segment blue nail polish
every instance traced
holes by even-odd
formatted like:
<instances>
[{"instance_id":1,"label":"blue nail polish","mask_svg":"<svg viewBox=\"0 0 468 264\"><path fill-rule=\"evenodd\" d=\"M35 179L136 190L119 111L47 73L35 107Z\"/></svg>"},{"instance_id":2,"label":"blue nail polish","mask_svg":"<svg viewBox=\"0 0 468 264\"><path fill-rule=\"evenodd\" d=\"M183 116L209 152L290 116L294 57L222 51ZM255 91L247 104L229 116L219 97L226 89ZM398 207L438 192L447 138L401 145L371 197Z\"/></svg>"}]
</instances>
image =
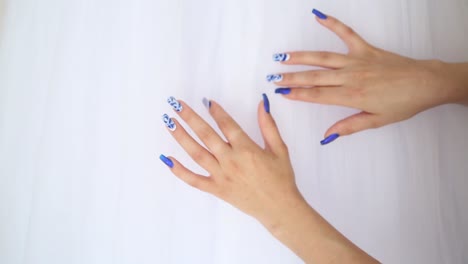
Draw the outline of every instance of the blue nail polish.
<instances>
[{"instance_id":1,"label":"blue nail polish","mask_svg":"<svg viewBox=\"0 0 468 264\"><path fill-rule=\"evenodd\" d=\"M328 18L327 17L327 16L318 10L317 9L313 9L312 12L314 14L319 18L323 20Z\"/></svg>"},{"instance_id":2,"label":"blue nail polish","mask_svg":"<svg viewBox=\"0 0 468 264\"><path fill-rule=\"evenodd\" d=\"M174 109L175 111L180 112L184 109L183 108L182 105L178 102L176 98L171 96L171 97L168 98L167 101Z\"/></svg>"},{"instance_id":3,"label":"blue nail polish","mask_svg":"<svg viewBox=\"0 0 468 264\"><path fill-rule=\"evenodd\" d=\"M276 94L281 94L286 95L291 93L291 88L277 88L275 91Z\"/></svg>"},{"instance_id":4,"label":"blue nail polish","mask_svg":"<svg viewBox=\"0 0 468 264\"><path fill-rule=\"evenodd\" d=\"M322 146L323 145L326 145L334 141L339 137L340 137L340 135L335 133L336 134L333 134L329 136L320 142Z\"/></svg>"},{"instance_id":5,"label":"blue nail polish","mask_svg":"<svg viewBox=\"0 0 468 264\"><path fill-rule=\"evenodd\" d=\"M164 163L169 167L172 168L174 167L174 163L171 161L173 160L171 160L165 156L161 154L160 156L160 160Z\"/></svg>"},{"instance_id":6,"label":"blue nail polish","mask_svg":"<svg viewBox=\"0 0 468 264\"><path fill-rule=\"evenodd\" d=\"M206 108L209 109L211 108L211 101L206 98L202 98L204 99L202 101Z\"/></svg>"},{"instance_id":7,"label":"blue nail polish","mask_svg":"<svg viewBox=\"0 0 468 264\"><path fill-rule=\"evenodd\" d=\"M288 61L290 59L290 55L285 53L277 53L279 54L274 54L273 56L273 60L277 62L281 62Z\"/></svg>"},{"instance_id":8,"label":"blue nail polish","mask_svg":"<svg viewBox=\"0 0 468 264\"><path fill-rule=\"evenodd\" d=\"M267 79L268 82L277 82L282 81L283 77L281 74L270 74L272 75L267 75L266 79Z\"/></svg>"},{"instance_id":9,"label":"blue nail polish","mask_svg":"<svg viewBox=\"0 0 468 264\"><path fill-rule=\"evenodd\" d=\"M264 94L266 93L262 94L263 98L264 106L265 111L268 113L270 113L270 105L269 100L266 94Z\"/></svg>"},{"instance_id":10,"label":"blue nail polish","mask_svg":"<svg viewBox=\"0 0 468 264\"><path fill-rule=\"evenodd\" d=\"M163 121L167 127L168 127L170 131L175 131L176 129L176 125L172 119L173 118L171 118L166 114L165 113L162 117Z\"/></svg>"}]
</instances>

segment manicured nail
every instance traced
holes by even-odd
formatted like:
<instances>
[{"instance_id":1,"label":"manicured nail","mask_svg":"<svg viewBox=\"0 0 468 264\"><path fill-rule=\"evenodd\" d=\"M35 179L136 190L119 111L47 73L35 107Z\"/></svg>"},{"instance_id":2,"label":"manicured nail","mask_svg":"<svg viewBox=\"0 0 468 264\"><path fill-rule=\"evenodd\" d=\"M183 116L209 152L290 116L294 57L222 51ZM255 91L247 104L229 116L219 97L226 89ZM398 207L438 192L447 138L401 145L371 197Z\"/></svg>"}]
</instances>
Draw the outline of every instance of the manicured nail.
<instances>
[{"instance_id":1,"label":"manicured nail","mask_svg":"<svg viewBox=\"0 0 468 264\"><path fill-rule=\"evenodd\" d=\"M165 156L161 154L160 156L160 160L164 163L169 167L172 168L174 167L174 163L171 161L173 160L171 160Z\"/></svg>"},{"instance_id":2,"label":"manicured nail","mask_svg":"<svg viewBox=\"0 0 468 264\"><path fill-rule=\"evenodd\" d=\"M291 90L291 88L277 88L275 91L276 94L281 94L285 95L290 94Z\"/></svg>"},{"instance_id":3,"label":"manicured nail","mask_svg":"<svg viewBox=\"0 0 468 264\"><path fill-rule=\"evenodd\" d=\"M290 59L290 55L285 53L278 53L273 55L273 60L277 62L281 62L288 61Z\"/></svg>"},{"instance_id":4,"label":"manicured nail","mask_svg":"<svg viewBox=\"0 0 468 264\"><path fill-rule=\"evenodd\" d=\"M272 75L267 75L266 79L267 79L268 82L277 82L282 81L283 77L283 75L279 74L270 74Z\"/></svg>"},{"instance_id":5,"label":"manicured nail","mask_svg":"<svg viewBox=\"0 0 468 264\"><path fill-rule=\"evenodd\" d=\"M180 112L184 109L183 108L179 101L178 102L176 98L171 96L171 97L168 98L167 101L174 109L175 111Z\"/></svg>"},{"instance_id":6,"label":"manicured nail","mask_svg":"<svg viewBox=\"0 0 468 264\"><path fill-rule=\"evenodd\" d=\"M166 114L165 113L162 117L163 120L165 124L169 129L171 131L175 131L176 129L176 125L172 119L173 118L171 118Z\"/></svg>"},{"instance_id":7,"label":"manicured nail","mask_svg":"<svg viewBox=\"0 0 468 264\"><path fill-rule=\"evenodd\" d=\"M313 9L312 12L314 14L319 18L323 20L328 18L327 17L327 16L318 10L317 9Z\"/></svg>"},{"instance_id":8,"label":"manicured nail","mask_svg":"<svg viewBox=\"0 0 468 264\"><path fill-rule=\"evenodd\" d=\"M268 113L270 113L270 105L269 100L266 94L264 94L266 93L262 94L263 98L264 106L265 111Z\"/></svg>"},{"instance_id":9,"label":"manicured nail","mask_svg":"<svg viewBox=\"0 0 468 264\"><path fill-rule=\"evenodd\" d=\"M334 134L333 134L329 136L320 142L322 146L323 145L326 145L334 141L339 137L340 137L340 135L336 133Z\"/></svg>"},{"instance_id":10,"label":"manicured nail","mask_svg":"<svg viewBox=\"0 0 468 264\"><path fill-rule=\"evenodd\" d=\"M202 98L204 99L202 101L206 108L209 109L211 108L211 101L206 98Z\"/></svg>"}]
</instances>

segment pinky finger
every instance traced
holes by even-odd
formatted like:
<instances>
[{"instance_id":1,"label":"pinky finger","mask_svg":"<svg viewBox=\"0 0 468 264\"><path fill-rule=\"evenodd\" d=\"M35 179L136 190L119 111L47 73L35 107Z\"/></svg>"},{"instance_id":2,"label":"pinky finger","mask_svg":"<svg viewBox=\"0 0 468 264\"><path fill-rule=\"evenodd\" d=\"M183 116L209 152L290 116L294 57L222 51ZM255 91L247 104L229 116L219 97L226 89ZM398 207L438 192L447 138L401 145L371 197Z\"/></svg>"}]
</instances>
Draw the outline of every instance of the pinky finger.
<instances>
[{"instance_id":1,"label":"pinky finger","mask_svg":"<svg viewBox=\"0 0 468 264\"><path fill-rule=\"evenodd\" d=\"M215 189L215 183L212 178L197 174L191 171L184 166L173 157L167 157L161 154L160 160L164 163L171 169L172 173L187 184L191 186L204 192L210 193L214 193Z\"/></svg>"}]
</instances>

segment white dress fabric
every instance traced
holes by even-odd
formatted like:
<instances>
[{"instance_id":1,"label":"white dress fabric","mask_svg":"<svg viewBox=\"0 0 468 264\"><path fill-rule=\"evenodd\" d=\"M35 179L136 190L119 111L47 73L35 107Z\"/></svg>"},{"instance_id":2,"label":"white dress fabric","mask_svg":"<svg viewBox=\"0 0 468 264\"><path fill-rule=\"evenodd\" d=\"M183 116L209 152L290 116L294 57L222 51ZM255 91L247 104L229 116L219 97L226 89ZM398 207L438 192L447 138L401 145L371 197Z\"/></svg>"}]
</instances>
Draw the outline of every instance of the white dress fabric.
<instances>
[{"instance_id":1,"label":"white dress fabric","mask_svg":"<svg viewBox=\"0 0 468 264\"><path fill-rule=\"evenodd\" d=\"M218 101L259 144L263 144L257 123L256 109L264 91L270 96L272 112L289 147L299 188L310 204L349 239L384 263L468 263L468 108L455 105L442 106L422 113L410 120L342 138L323 148L319 143L327 127L357 110L289 101L273 93L275 86L265 82L268 73L303 70L309 67L288 67L272 62L272 53L294 50L320 50L346 52L346 47L335 35L319 25L311 13L312 7L335 16L351 26L372 44L391 51L417 58L437 58L447 61L468 61L468 0L333 0L329 1L235 0L41 0L0 0L0 264L48 264L201 263L206 264L263 263L304 263L273 237L254 219L213 196L189 187L173 175L158 158L159 154L172 155L197 172L203 172L173 140L161 121L162 113L174 114L165 99L171 95L184 100L214 125L200 101L204 96Z\"/></svg>"}]
</instances>

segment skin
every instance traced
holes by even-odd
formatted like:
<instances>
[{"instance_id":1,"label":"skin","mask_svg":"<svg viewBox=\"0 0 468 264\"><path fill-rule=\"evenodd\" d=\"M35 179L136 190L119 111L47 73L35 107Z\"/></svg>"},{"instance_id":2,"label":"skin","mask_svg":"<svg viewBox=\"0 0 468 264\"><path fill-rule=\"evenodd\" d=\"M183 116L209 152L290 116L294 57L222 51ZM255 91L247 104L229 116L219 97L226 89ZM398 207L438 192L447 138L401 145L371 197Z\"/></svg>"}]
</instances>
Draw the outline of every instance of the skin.
<instances>
[{"instance_id":1,"label":"skin","mask_svg":"<svg viewBox=\"0 0 468 264\"><path fill-rule=\"evenodd\" d=\"M379 263L337 231L311 207L307 203L299 191L295 182L295 175L290 161L288 149L281 137L274 120L270 114L266 112L262 102L258 107L258 121L265 144L263 149L250 138L221 106L215 102L211 101L210 113L228 142L224 141L205 121L184 102L180 100L183 110L177 113L181 119L187 123L204 145L203 146L190 136L177 119L173 118L177 128L173 131L167 129L194 161L211 174L207 177L195 173L185 167L173 157L167 157L175 164L171 170L176 176L193 187L216 196L256 219L266 227L274 237L279 240L307 263Z\"/></svg>"},{"instance_id":2,"label":"skin","mask_svg":"<svg viewBox=\"0 0 468 264\"><path fill-rule=\"evenodd\" d=\"M283 141L271 114L266 112L261 101L258 107L258 121L266 147L260 147L250 138L220 105L212 101L209 111L227 141L223 140L207 123L184 102L180 101L183 107L182 112L176 112L190 127L202 142L202 146L190 136L178 121L174 119L177 127L175 131L168 130L194 161L209 172L210 176L199 175L186 168L173 157L167 157L175 164L171 170L178 178L197 189L211 194L231 204L259 221L280 241L307 263L379 263L377 261L346 238L309 206L297 188L287 146ZM414 60L376 48L366 42L351 29L330 15L326 20L317 19L319 23L333 31L347 44L349 51L347 55L327 52L291 52L289 61L283 63L291 65L299 64L324 67L320 70L282 74L285 78L277 85L294 87L289 95L284 96L289 99L324 104L338 105L361 109L362 113L347 118L338 122L327 131L325 136L335 133L349 135L366 129L375 128L407 119L429 108L448 103L468 103L468 63L449 64L436 60Z\"/></svg>"},{"instance_id":3,"label":"skin","mask_svg":"<svg viewBox=\"0 0 468 264\"><path fill-rule=\"evenodd\" d=\"M468 63L447 63L437 60L417 60L405 57L374 47L364 40L350 28L332 16L328 16L327 20L316 18L319 23L333 32L344 41L348 48L348 54L341 54L329 52L289 52L290 60L281 63L288 65L306 65L322 67L324 69L301 72L283 73L283 81L275 83L279 86L292 88L291 93L283 96L288 99L323 104L337 105L359 109L361 112L337 122L326 131L325 137L335 133L345 136L368 129L377 128L393 123L405 120L423 111L443 104L452 103L466 104L468 100Z\"/></svg>"}]
</instances>

